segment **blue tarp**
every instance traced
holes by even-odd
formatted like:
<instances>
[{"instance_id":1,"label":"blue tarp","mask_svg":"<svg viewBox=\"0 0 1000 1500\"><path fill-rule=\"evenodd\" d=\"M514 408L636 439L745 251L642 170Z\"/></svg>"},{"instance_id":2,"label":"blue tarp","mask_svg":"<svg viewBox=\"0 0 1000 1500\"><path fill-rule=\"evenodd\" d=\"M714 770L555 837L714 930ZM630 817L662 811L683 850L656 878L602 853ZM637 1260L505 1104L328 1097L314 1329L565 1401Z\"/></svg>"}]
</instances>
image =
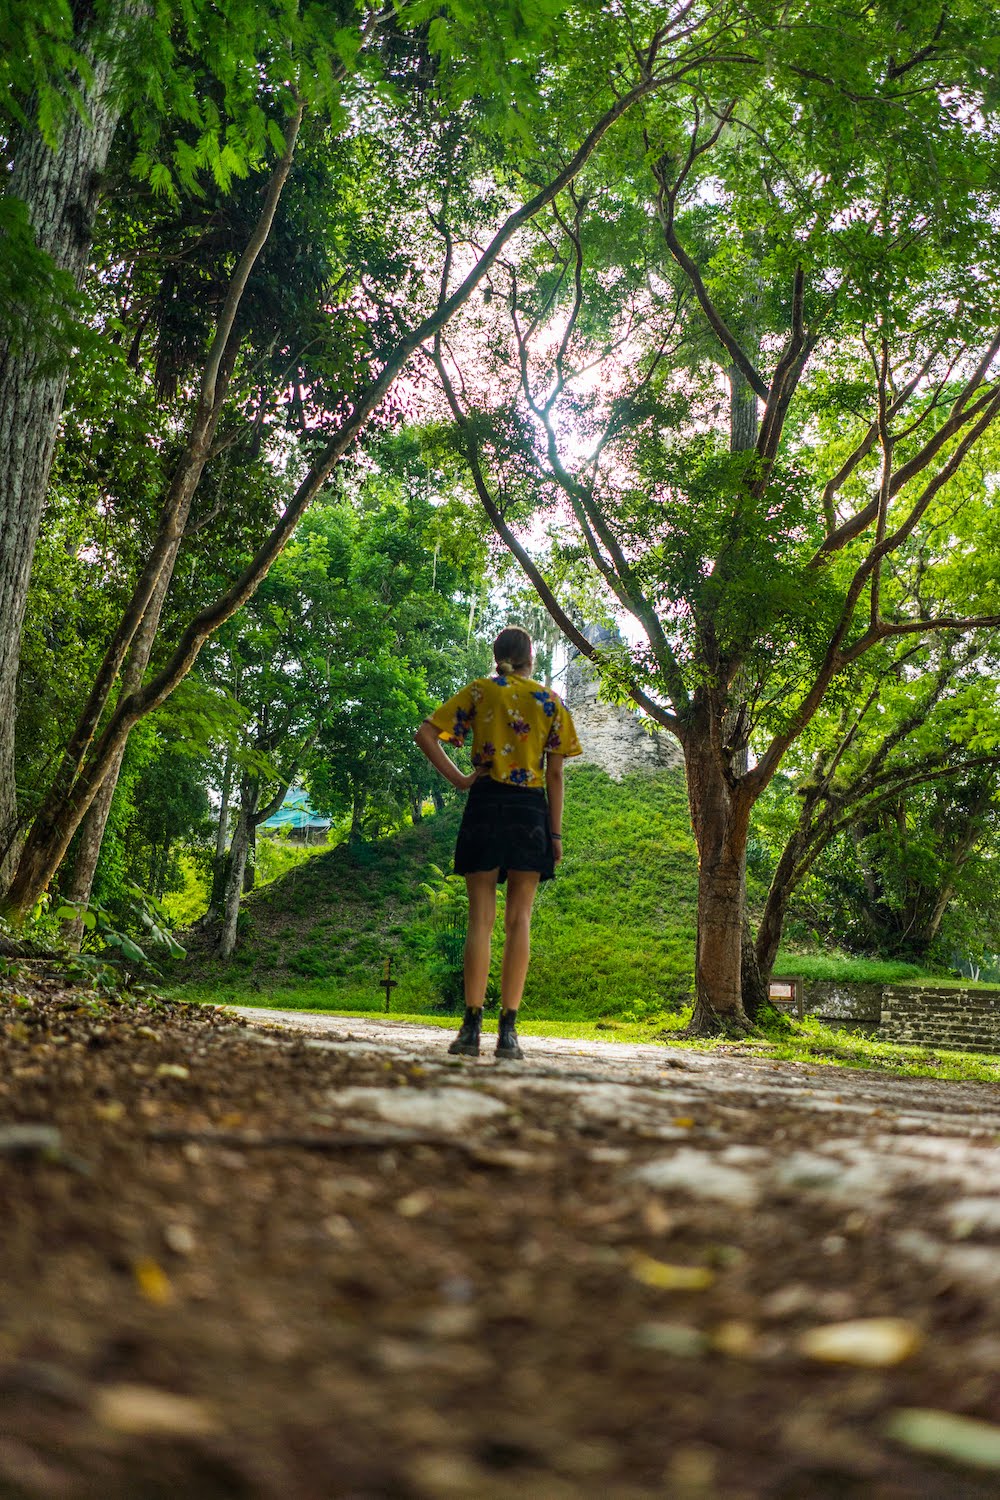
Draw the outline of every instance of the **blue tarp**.
<instances>
[{"instance_id":1,"label":"blue tarp","mask_svg":"<svg viewBox=\"0 0 1000 1500\"><path fill-rule=\"evenodd\" d=\"M281 808L261 825L262 829L279 830L286 829L324 831L330 828L331 820L315 814L310 807L305 789L299 787L291 787L287 793Z\"/></svg>"}]
</instances>

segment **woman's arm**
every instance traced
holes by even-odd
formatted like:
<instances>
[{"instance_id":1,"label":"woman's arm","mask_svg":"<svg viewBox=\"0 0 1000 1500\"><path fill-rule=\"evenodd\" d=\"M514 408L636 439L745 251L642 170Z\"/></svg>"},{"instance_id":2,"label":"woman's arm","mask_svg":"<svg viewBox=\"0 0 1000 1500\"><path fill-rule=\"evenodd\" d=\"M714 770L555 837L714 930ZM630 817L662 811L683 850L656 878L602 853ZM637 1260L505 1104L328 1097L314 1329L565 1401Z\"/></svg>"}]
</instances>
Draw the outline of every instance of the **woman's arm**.
<instances>
[{"instance_id":1,"label":"woman's arm","mask_svg":"<svg viewBox=\"0 0 1000 1500\"><path fill-rule=\"evenodd\" d=\"M561 836L564 798L564 756L549 752L546 756L545 774L550 826L554 841L554 859L557 864L562 860L562 840Z\"/></svg>"},{"instance_id":2,"label":"woman's arm","mask_svg":"<svg viewBox=\"0 0 1000 1500\"><path fill-rule=\"evenodd\" d=\"M437 728L430 719L425 719L414 735L415 742L435 769L459 790L467 791L479 778L479 772L475 771L469 775L462 773L446 754L441 744Z\"/></svg>"}]
</instances>

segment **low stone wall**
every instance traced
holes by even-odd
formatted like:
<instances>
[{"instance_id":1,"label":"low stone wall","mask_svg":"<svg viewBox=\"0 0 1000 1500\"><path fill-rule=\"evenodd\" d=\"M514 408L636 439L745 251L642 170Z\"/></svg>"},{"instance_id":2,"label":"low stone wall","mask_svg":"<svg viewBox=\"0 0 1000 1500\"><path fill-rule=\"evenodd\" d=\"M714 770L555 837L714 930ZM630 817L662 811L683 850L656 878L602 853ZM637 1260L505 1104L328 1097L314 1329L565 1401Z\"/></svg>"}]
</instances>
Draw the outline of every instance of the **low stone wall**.
<instances>
[{"instance_id":1,"label":"low stone wall","mask_svg":"<svg viewBox=\"0 0 1000 1500\"><path fill-rule=\"evenodd\" d=\"M804 1008L807 1014L816 1015L819 1019L839 1024L851 1024L873 1028L879 1027L882 1011L883 989L881 985L860 983L847 987L838 982L805 980L804 985Z\"/></svg>"},{"instance_id":2,"label":"low stone wall","mask_svg":"<svg viewBox=\"0 0 1000 1500\"><path fill-rule=\"evenodd\" d=\"M883 988L880 1039L892 1042L935 1046L952 1050L1000 1053L1000 991L974 989L890 986Z\"/></svg>"},{"instance_id":3,"label":"low stone wall","mask_svg":"<svg viewBox=\"0 0 1000 1500\"><path fill-rule=\"evenodd\" d=\"M845 1029L869 1032L888 1042L943 1048L947 1050L1000 1053L1000 990L896 985L856 984L849 986L834 981L804 981L804 1013ZM791 1014L795 1006L777 1002Z\"/></svg>"}]
</instances>

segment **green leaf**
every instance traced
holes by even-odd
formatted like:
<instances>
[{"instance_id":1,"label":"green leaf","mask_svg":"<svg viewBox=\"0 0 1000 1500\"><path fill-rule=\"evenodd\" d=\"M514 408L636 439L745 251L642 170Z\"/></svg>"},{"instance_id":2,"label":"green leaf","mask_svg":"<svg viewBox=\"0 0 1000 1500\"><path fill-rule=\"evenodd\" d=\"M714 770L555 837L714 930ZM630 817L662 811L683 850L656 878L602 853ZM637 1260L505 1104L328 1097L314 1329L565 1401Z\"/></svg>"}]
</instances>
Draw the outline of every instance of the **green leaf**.
<instances>
[{"instance_id":1,"label":"green leaf","mask_svg":"<svg viewBox=\"0 0 1000 1500\"><path fill-rule=\"evenodd\" d=\"M148 175L148 179L154 194L162 195L173 201L178 201L178 196L170 169L165 163L159 162L152 165Z\"/></svg>"}]
</instances>

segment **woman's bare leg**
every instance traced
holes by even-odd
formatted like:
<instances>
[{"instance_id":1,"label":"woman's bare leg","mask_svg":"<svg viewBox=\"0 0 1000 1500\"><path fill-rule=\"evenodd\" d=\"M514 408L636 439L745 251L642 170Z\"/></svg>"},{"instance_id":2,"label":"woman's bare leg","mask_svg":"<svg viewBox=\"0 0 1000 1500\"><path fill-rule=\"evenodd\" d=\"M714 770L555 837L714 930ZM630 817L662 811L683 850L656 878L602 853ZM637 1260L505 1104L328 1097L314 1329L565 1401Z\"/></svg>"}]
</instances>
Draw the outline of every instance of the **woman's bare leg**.
<instances>
[{"instance_id":1,"label":"woman's bare leg","mask_svg":"<svg viewBox=\"0 0 1000 1500\"><path fill-rule=\"evenodd\" d=\"M464 980L466 1005L480 1010L484 1005L491 957L491 941L496 913L496 893L499 870L472 873L466 876L469 905L469 919L464 954Z\"/></svg>"},{"instance_id":2,"label":"woman's bare leg","mask_svg":"<svg viewBox=\"0 0 1000 1500\"><path fill-rule=\"evenodd\" d=\"M508 876L505 917L505 939L503 955L501 986L501 1004L504 1011L517 1011L522 998L530 955L530 926L533 902L540 878L537 872L510 870Z\"/></svg>"}]
</instances>

